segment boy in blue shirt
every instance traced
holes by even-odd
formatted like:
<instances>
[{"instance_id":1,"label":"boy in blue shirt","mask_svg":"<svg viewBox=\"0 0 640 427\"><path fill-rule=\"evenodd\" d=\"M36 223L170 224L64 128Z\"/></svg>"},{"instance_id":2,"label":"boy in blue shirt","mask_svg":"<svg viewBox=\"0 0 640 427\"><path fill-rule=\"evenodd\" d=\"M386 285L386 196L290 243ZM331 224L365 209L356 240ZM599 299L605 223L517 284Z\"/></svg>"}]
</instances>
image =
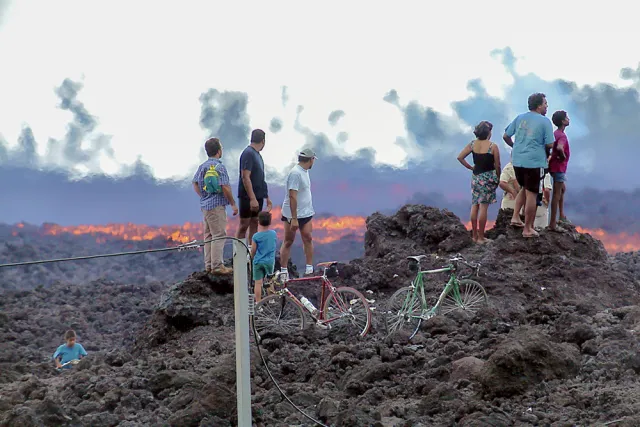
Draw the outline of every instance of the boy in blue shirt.
<instances>
[{"instance_id":1,"label":"boy in blue shirt","mask_svg":"<svg viewBox=\"0 0 640 427\"><path fill-rule=\"evenodd\" d=\"M273 274L275 262L275 254L277 242L277 236L275 231L270 229L272 217L270 212L263 211L258 214L258 231L252 237L251 253L253 260L252 270L253 272L253 279L255 283L255 301L258 302L261 300L262 287L264 279L267 275Z\"/></svg>"},{"instance_id":2,"label":"boy in blue shirt","mask_svg":"<svg viewBox=\"0 0 640 427\"><path fill-rule=\"evenodd\" d=\"M81 344L76 343L76 334L74 330L67 330L64 337L66 343L59 346L55 352L53 358L58 369L62 368L62 365L73 360L78 360L87 355L87 353ZM73 366L69 364L63 367L68 370Z\"/></svg>"}]
</instances>

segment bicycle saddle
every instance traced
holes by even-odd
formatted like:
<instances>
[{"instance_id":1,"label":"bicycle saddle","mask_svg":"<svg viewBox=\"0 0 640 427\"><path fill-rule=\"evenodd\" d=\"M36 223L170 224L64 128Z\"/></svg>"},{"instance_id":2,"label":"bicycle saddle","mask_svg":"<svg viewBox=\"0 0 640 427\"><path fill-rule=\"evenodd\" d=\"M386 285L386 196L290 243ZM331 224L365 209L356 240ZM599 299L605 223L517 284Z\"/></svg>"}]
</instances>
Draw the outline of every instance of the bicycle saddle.
<instances>
[{"instance_id":1,"label":"bicycle saddle","mask_svg":"<svg viewBox=\"0 0 640 427\"><path fill-rule=\"evenodd\" d=\"M338 261L329 261L327 262L318 263L317 265L317 268L321 268L323 267L330 268L338 263Z\"/></svg>"},{"instance_id":2,"label":"bicycle saddle","mask_svg":"<svg viewBox=\"0 0 640 427\"><path fill-rule=\"evenodd\" d=\"M408 256L407 259L411 259L417 261L415 262L420 262L428 257L426 256L428 255L420 255L416 256Z\"/></svg>"}]
</instances>

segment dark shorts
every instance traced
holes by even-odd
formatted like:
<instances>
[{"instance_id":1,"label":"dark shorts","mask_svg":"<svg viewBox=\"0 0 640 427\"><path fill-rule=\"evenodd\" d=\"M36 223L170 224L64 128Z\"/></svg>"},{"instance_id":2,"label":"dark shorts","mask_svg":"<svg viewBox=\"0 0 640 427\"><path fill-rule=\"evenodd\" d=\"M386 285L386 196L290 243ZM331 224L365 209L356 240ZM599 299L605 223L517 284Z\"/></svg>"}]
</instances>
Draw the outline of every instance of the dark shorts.
<instances>
[{"instance_id":1,"label":"dark shorts","mask_svg":"<svg viewBox=\"0 0 640 427\"><path fill-rule=\"evenodd\" d=\"M523 188L531 192L536 193L542 193L541 185L543 182L544 172L544 168L530 168L518 167L514 166L514 170L517 182Z\"/></svg>"},{"instance_id":2,"label":"dark shorts","mask_svg":"<svg viewBox=\"0 0 640 427\"><path fill-rule=\"evenodd\" d=\"M314 217L312 216L308 217L302 218L298 218L298 222L299 226L300 229L304 227L304 225L308 223ZM289 219L284 216L282 216L281 219L284 222L291 223L290 219Z\"/></svg>"},{"instance_id":3,"label":"dark shorts","mask_svg":"<svg viewBox=\"0 0 640 427\"><path fill-rule=\"evenodd\" d=\"M239 214L240 218L256 218L263 207L264 201L262 198L258 199L258 211L251 211L250 206L250 200L246 198L238 198L238 204Z\"/></svg>"},{"instance_id":4,"label":"dark shorts","mask_svg":"<svg viewBox=\"0 0 640 427\"><path fill-rule=\"evenodd\" d=\"M274 264L264 264L258 263L260 264L254 264L252 270L253 280L262 280L269 275L273 274L274 270Z\"/></svg>"},{"instance_id":5,"label":"dark shorts","mask_svg":"<svg viewBox=\"0 0 640 427\"><path fill-rule=\"evenodd\" d=\"M552 172L550 173L553 180L553 183L562 183L566 182L566 179L565 172Z\"/></svg>"}]
</instances>

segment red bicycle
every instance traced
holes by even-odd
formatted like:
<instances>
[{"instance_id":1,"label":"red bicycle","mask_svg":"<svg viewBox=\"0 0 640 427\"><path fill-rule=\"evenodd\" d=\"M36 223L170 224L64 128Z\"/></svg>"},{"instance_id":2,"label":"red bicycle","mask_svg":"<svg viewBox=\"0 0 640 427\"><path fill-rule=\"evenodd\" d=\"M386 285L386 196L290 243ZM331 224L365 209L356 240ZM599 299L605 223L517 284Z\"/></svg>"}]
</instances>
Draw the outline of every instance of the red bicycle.
<instances>
[{"instance_id":1,"label":"red bicycle","mask_svg":"<svg viewBox=\"0 0 640 427\"><path fill-rule=\"evenodd\" d=\"M264 290L267 295L256 304L253 317L255 327L259 335L271 330L279 330L283 332L291 332L304 329L305 325L305 318L304 311L306 311L317 325L323 328L330 328L344 325L347 330L354 331L360 336L365 336L370 330L372 319L370 307L365 297L356 289L349 287L334 287L328 277L336 277L338 273L337 261L318 263L317 268L322 268L322 275L290 279L280 286L278 278L279 273L275 273L266 280ZM322 284L322 288L320 300L320 307L316 308L307 298L300 294L300 300L288 289L287 284L294 283L308 282L320 280Z\"/></svg>"}]
</instances>

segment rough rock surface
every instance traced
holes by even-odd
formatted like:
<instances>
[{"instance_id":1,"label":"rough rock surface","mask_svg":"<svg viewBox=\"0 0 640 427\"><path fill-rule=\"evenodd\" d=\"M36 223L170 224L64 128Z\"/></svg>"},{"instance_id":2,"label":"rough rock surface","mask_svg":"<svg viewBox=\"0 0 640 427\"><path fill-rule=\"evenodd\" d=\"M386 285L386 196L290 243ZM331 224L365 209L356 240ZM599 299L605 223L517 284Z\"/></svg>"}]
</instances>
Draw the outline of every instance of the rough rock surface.
<instances>
[{"instance_id":1,"label":"rough rock surface","mask_svg":"<svg viewBox=\"0 0 640 427\"><path fill-rule=\"evenodd\" d=\"M375 214L368 219L367 256L342 266L336 284L348 284L363 291L380 306L396 288L406 285L412 276L406 267L406 256L435 252L446 257L457 252L484 265L478 280L488 291L490 306L473 316L455 313L426 320L412 342L401 334L386 336L375 311L374 329L363 339L311 326L298 334L265 336L260 348L275 379L293 402L313 417L330 426L553 426L594 425L631 426L640 424L640 338L640 297L633 271L619 266L623 259L605 256L601 243L572 229L562 233L543 232L538 240L523 239L516 228L496 226L492 243L474 246L459 220L447 212L411 205L390 217ZM28 292L6 292L0 302L0 426L228 426L235 425L235 369L233 287L230 279L214 279L196 272L183 281L164 289L98 282L72 287L60 285ZM253 414L255 426L314 426L285 401L268 376L253 340L251 357ZM47 361L67 327L75 327L90 356L68 372L56 373ZM439 275L428 281L428 291L439 293L446 277ZM430 258L422 264L424 268L439 267L441 262Z\"/></svg>"}]
</instances>

